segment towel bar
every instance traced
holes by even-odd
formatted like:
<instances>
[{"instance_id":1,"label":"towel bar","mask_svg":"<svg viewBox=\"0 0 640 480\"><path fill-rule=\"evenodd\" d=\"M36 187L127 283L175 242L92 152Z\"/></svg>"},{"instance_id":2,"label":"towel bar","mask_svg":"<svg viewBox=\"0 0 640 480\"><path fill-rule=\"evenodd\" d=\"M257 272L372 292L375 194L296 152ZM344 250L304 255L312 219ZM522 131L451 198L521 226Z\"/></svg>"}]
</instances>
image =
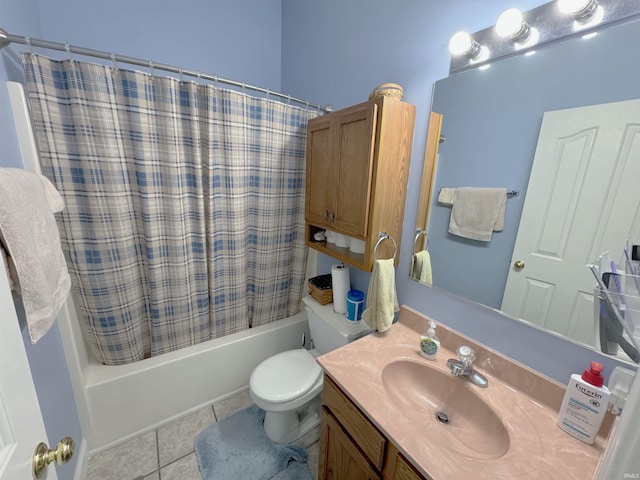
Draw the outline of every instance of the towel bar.
<instances>
[{"instance_id":1,"label":"towel bar","mask_svg":"<svg viewBox=\"0 0 640 480\"><path fill-rule=\"evenodd\" d=\"M394 250L394 252L392 258L394 261L397 253L397 245L395 240L389 235L385 232L379 232L378 235L378 240L374 247L373 254L373 259L374 261L378 260L377 255L377 250L379 246L384 240L389 239L393 242Z\"/></svg>"}]
</instances>

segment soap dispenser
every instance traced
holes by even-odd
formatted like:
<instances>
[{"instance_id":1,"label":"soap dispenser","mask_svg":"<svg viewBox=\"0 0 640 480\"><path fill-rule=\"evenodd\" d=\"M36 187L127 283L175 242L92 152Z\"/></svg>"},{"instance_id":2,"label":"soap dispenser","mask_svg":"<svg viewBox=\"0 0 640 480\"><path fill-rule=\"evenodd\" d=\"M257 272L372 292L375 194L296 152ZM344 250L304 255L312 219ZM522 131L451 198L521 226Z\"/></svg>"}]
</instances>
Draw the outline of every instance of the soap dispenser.
<instances>
[{"instance_id":1,"label":"soap dispenser","mask_svg":"<svg viewBox=\"0 0 640 480\"><path fill-rule=\"evenodd\" d=\"M429 327L425 334L421 335L420 340L420 353L424 358L431 359L435 359L438 351L440 347L440 342L436 335L435 329L436 327L434 320L429 320Z\"/></svg>"},{"instance_id":2,"label":"soap dispenser","mask_svg":"<svg viewBox=\"0 0 640 480\"><path fill-rule=\"evenodd\" d=\"M582 375L572 374L567 388L560 409L557 425L563 430L578 439L588 444L593 444L608 408L610 393L607 387L603 385L604 381L602 373L604 366L598 362L592 361L588 370L584 371Z\"/></svg>"}]
</instances>

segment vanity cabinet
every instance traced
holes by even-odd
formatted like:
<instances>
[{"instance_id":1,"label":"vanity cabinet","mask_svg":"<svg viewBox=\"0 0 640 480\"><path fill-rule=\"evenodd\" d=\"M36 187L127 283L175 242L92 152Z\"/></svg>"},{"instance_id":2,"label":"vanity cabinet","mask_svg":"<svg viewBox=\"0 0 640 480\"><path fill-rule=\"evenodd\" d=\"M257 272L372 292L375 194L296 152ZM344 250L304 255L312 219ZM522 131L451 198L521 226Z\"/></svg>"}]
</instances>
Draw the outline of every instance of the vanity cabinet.
<instances>
[{"instance_id":1,"label":"vanity cabinet","mask_svg":"<svg viewBox=\"0 0 640 480\"><path fill-rule=\"evenodd\" d=\"M326 374L324 380L318 480L426 480L402 455L399 451L369 420Z\"/></svg>"},{"instance_id":2,"label":"vanity cabinet","mask_svg":"<svg viewBox=\"0 0 640 480\"><path fill-rule=\"evenodd\" d=\"M380 96L359 104L310 120L307 127L306 192L305 218L306 222L306 245L365 271L371 271L373 266L372 254L380 232L388 233L400 246L415 117L415 107L394 97ZM327 229L365 242L364 253L354 253L349 248L336 246L325 241L315 241L314 234ZM393 242L382 242L378 258L390 258L394 253ZM396 251L396 265L399 257Z\"/></svg>"}]
</instances>

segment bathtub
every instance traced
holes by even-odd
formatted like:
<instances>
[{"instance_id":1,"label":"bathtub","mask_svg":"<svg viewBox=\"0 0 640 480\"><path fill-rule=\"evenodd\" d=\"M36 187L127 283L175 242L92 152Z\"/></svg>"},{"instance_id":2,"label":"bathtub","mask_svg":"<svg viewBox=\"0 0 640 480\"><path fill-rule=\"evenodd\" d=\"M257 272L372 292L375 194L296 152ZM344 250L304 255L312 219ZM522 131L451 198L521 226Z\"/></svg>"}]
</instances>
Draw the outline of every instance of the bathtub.
<instances>
[{"instance_id":1,"label":"bathtub","mask_svg":"<svg viewBox=\"0 0 640 480\"><path fill-rule=\"evenodd\" d=\"M152 430L177 418L247 389L251 372L261 361L279 352L300 347L303 332L308 332L307 316L304 309L297 315L265 325L127 365L105 366L98 362L89 351L76 318L76 309L71 296L57 318L82 430L90 452L95 453L127 439Z\"/></svg>"}]
</instances>

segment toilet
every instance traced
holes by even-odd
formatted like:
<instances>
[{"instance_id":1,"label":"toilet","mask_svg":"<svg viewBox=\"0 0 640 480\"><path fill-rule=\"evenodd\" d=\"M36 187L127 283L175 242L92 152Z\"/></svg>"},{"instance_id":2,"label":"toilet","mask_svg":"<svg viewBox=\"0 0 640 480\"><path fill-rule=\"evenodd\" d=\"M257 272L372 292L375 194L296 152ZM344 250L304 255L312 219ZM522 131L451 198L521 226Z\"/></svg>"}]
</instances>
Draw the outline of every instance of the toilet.
<instances>
[{"instance_id":1,"label":"toilet","mask_svg":"<svg viewBox=\"0 0 640 480\"><path fill-rule=\"evenodd\" d=\"M319 356L366 335L370 330L363 321L355 322L347 320L345 315L336 314L333 310L333 304L322 305L311 297L304 297L304 302L314 347L311 351L303 348L282 352L264 360L253 371L250 377L250 394L254 403L265 411L264 429L269 438L280 445L294 442L318 425L320 421L321 397L323 382L323 371L315 359Z\"/></svg>"}]
</instances>

